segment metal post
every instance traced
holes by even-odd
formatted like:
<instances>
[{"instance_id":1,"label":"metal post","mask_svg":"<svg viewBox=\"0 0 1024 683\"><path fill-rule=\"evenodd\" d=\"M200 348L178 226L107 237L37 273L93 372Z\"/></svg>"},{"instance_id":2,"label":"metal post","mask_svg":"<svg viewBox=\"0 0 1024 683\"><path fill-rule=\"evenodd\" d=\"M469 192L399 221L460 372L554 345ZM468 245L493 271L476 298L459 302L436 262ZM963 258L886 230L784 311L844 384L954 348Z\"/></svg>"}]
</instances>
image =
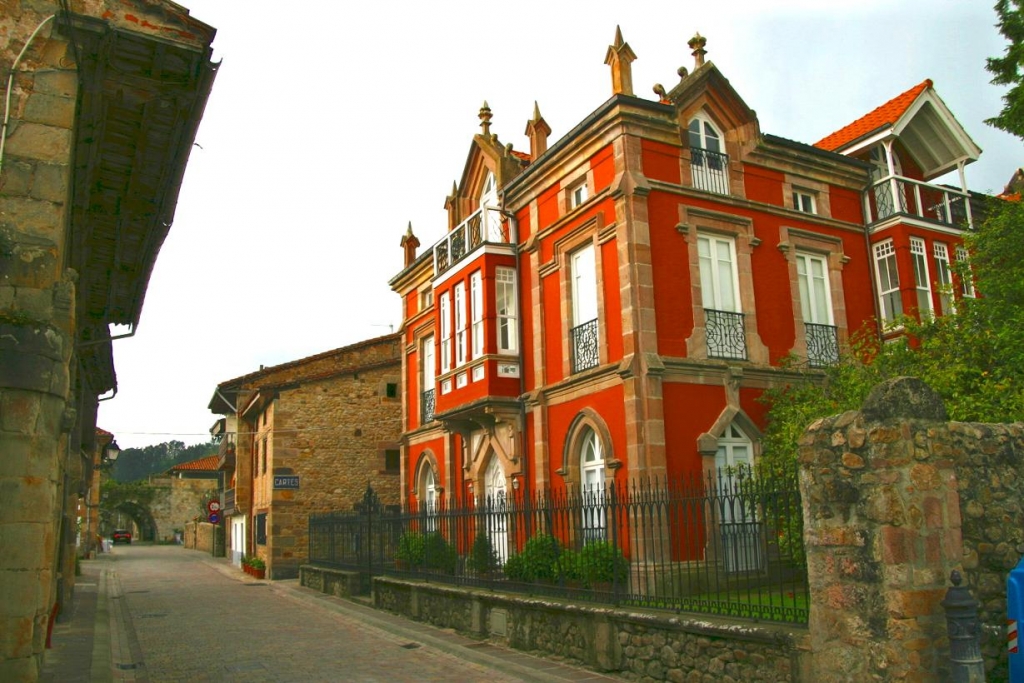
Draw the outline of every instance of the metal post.
<instances>
[{"instance_id":1,"label":"metal post","mask_svg":"<svg viewBox=\"0 0 1024 683\"><path fill-rule=\"evenodd\" d=\"M980 644L980 622L978 616L978 601L974 599L967 587L960 587L963 579L960 573L954 569L950 577L953 586L948 589L945 599L941 603L946 612L947 623L950 646L950 680L954 683L985 683L985 673Z\"/></svg>"}]
</instances>

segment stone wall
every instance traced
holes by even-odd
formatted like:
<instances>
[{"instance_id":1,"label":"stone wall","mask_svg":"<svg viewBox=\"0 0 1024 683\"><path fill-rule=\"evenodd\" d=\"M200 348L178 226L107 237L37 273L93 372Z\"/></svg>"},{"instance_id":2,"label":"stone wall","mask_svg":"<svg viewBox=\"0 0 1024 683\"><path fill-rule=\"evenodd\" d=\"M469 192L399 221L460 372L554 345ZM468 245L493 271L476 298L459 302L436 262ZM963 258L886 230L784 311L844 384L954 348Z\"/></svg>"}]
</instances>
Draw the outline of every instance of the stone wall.
<instances>
[{"instance_id":1,"label":"stone wall","mask_svg":"<svg viewBox=\"0 0 1024 683\"><path fill-rule=\"evenodd\" d=\"M614 672L627 679L642 681L812 681L805 672L806 630L797 627L750 623L714 618L685 617L675 614L598 606L382 577L373 580L374 606L440 627L488 639L516 649L552 656L601 671ZM304 586L314 568L304 568Z\"/></svg>"},{"instance_id":2,"label":"stone wall","mask_svg":"<svg viewBox=\"0 0 1024 683\"><path fill-rule=\"evenodd\" d=\"M991 425L948 423L939 398L917 379L903 378L878 386L860 411L816 421L805 434L800 445L801 477L811 601L810 626L814 681L883 680L939 681L948 679L948 646L943 601L952 569L964 572L973 594L980 600L985 661L990 680L1005 680L1005 580L1024 550L1024 425Z\"/></svg>"},{"instance_id":3,"label":"stone wall","mask_svg":"<svg viewBox=\"0 0 1024 683\"><path fill-rule=\"evenodd\" d=\"M273 475L299 476L299 490L273 490L269 512L266 554L268 579L298 578L299 568L308 558L308 519L310 514L338 510L351 510L363 497L368 486L372 486L384 504L399 504L399 471L385 471L385 450L398 448L401 415L399 347L396 336L354 346L346 356L349 370L342 373L308 377L280 388L273 406L273 441L270 458ZM395 397L387 397L388 383L396 385Z\"/></svg>"},{"instance_id":4,"label":"stone wall","mask_svg":"<svg viewBox=\"0 0 1024 683\"><path fill-rule=\"evenodd\" d=\"M67 456L78 458L77 446L68 448L76 407L71 374L74 332L74 274L64 270L74 116L78 82L68 43L50 21L44 25L26 51L15 77L0 186L0 546L6 550L0 558L0 681L34 680L38 676L59 575L58 552L68 532L62 528L62 506L71 491L65 491ZM42 20L56 9L52 5L16 1L4 4L0 48L0 73L8 75L19 52ZM65 572L69 586L74 572Z\"/></svg>"},{"instance_id":5,"label":"stone wall","mask_svg":"<svg viewBox=\"0 0 1024 683\"><path fill-rule=\"evenodd\" d=\"M182 478L170 476L150 477L149 484L157 490L149 507L155 527L155 541L174 541L174 529L183 529L186 523L205 513L202 502L219 494L219 483L217 479Z\"/></svg>"}]
</instances>

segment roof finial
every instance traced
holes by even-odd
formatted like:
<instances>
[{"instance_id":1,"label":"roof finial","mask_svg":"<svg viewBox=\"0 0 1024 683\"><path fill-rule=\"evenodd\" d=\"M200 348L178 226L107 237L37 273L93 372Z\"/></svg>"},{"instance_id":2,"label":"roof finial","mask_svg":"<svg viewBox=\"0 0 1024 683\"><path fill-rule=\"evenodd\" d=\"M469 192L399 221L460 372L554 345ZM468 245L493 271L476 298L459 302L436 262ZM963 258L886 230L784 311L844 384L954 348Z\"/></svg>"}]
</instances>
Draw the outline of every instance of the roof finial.
<instances>
[{"instance_id":1,"label":"roof finial","mask_svg":"<svg viewBox=\"0 0 1024 683\"><path fill-rule=\"evenodd\" d=\"M489 130L492 113L486 100L485 100L479 111L479 117L481 121L480 125L483 131L483 135L489 138L491 135Z\"/></svg>"},{"instance_id":2,"label":"roof finial","mask_svg":"<svg viewBox=\"0 0 1024 683\"><path fill-rule=\"evenodd\" d=\"M700 35L699 30L688 42L688 46L693 50L692 54L695 60L695 70L700 68L705 62L704 56L708 53L704 48L708 39Z\"/></svg>"},{"instance_id":3,"label":"roof finial","mask_svg":"<svg viewBox=\"0 0 1024 683\"><path fill-rule=\"evenodd\" d=\"M606 53L605 64L611 65L613 94L633 95L631 72L631 64L637 57L628 44L623 40L621 28L617 25L614 44L609 46Z\"/></svg>"},{"instance_id":4,"label":"roof finial","mask_svg":"<svg viewBox=\"0 0 1024 683\"><path fill-rule=\"evenodd\" d=\"M540 112L538 103L535 101L534 113L532 118L527 124L525 132L530 141L530 154L532 159L536 159L547 150L547 139L551 132L550 128L543 118Z\"/></svg>"},{"instance_id":5,"label":"roof finial","mask_svg":"<svg viewBox=\"0 0 1024 683\"><path fill-rule=\"evenodd\" d=\"M404 264L406 268L416 261L416 251L420 244L419 240L415 236L412 231L411 220L408 224L407 230L401 241L400 246L402 246L404 251Z\"/></svg>"}]
</instances>

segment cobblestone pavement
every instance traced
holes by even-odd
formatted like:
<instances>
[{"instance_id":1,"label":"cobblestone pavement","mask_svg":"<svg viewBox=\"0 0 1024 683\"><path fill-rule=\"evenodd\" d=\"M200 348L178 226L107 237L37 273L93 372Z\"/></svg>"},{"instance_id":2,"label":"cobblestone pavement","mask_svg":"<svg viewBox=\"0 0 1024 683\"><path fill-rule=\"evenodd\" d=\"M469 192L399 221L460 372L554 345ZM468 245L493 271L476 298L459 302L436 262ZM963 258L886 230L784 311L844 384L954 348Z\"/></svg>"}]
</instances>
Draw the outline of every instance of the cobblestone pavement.
<instances>
[{"instance_id":1,"label":"cobblestone pavement","mask_svg":"<svg viewBox=\"0 0 1024 683\"><path fill-rule=\"evenodd\" d=\"M502 648L302 588L295 582L255 581L224 561L176 546L132 546L119 548L99 561L88 562L76 590L76 606L67 624L55 630L56 649L49 654L42 681L68 682L72 681L199 682L423 681L427 682L586 681L616 680L599 674ZM105 660L109 645L109 669Z\"/></svg>"}]
</instances>

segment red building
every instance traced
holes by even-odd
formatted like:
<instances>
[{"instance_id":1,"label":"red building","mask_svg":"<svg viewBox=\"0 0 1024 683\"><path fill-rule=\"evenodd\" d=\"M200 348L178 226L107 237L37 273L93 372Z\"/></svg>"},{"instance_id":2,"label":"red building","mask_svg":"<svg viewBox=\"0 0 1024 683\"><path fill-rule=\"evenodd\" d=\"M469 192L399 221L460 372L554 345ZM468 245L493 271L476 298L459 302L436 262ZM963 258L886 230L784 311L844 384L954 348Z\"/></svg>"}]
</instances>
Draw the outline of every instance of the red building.
<instances>
[{"instance_id":1,"label":"red building","mask_svg":"<svg viewBox=\"0 0 1024 683\"><path fill-rule=\"evenodd\" d=\"M518 491L579 490L608 483L687 475L757 459L766 408L758 401L765 389L788 378L784 358L815 368L830 363L865 324L888 335L888 323L901 313L948 311L957 296L973 294L969 283L953 282L951 263L962 256L960 234L973 220L962 169L981 153L926 80L813 146L762 133L756 115L712 62L704 62L705 40L698 35L690 42L696 66L655 101L633 95L630 64L636 57L618 32L605 57L612 75L612 96L550 147L550 129L536 108L526 127L530 153L516 152L491 132L491 112L485 102L461 179L446 200L449 222L447 237L417 256L418 241L410 228L403 240L406 266L390 283L404 301L402 499L419 507L446 498L466 500ZM929 183L950 170L960 170L960 189Z\"/></svg>"}]
</instances>

